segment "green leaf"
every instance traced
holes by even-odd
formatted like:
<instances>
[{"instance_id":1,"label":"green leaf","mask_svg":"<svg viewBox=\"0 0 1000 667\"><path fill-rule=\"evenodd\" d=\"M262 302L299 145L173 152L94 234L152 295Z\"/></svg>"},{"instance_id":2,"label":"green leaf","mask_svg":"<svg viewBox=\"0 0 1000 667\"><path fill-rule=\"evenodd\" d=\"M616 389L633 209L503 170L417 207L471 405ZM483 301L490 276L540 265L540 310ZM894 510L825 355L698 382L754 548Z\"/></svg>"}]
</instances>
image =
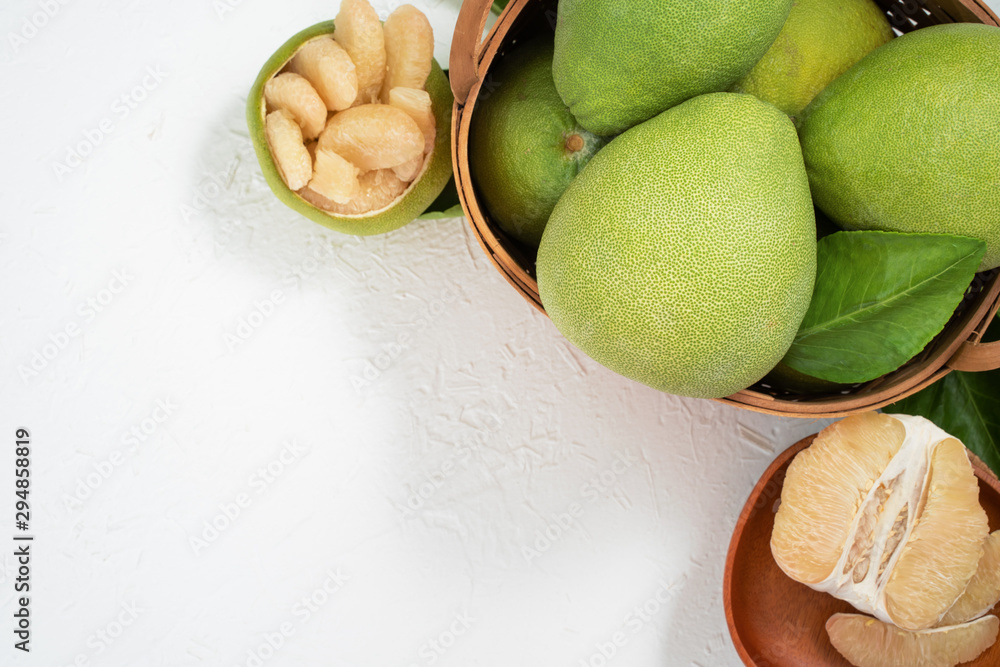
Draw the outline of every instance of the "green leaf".
<instances>
[{"instance_id":1,"label":"green leaf","mask_svg":"<svg viewBox=\"0 0 1000 667\"><path fill-rule=\"evenodd\" d=\"M432 219L462 217L464 214L460 204L454 178L453 176L448 182L441 194L432 202L425 212L418 217L418 219Z\"/></svg>"},{"instance_id":2,"label":"green leaf","mask_svg":"<svg viewBox=\"0 0 1000 667\"><path fill-rule=\"evenodd\" d=\"M932 421L944 430L959 439L1000 476L1000 371L970 373L954 371L932 385L917 393L885 408L883 412L919 415Z\"/></svg>"},{"instance_id":3,"label":"green leaf","mask_svg":"<svg viewBox=\"0 0 1000 667\"><path fill-rule=\"evenodd\" d=\"M978 373L952 372L932 385L915 394L885 408L883 412L919 415L931 420L941 428L959 439L995 472L1000 476L1000 370ZM1000 337L1000 318L996 318L983 340L995 340Z\"/></svg>"},{"instance_id":4,"label":"green leaf","mask_svg":"<svg viewBox=\"0 0 1000 667\"><path fill-rule=\"evenodd\" d=\"M497 15L501 13L506 6L510 0L495 0L492 4L492 12Z\"/></svg>"},{"instance_id":5,"label":"green leaf","mask_svg":"<svg viewBox=\"0 0 1000 667\"><path fill-rule=\"evenodd\" d=\"M898 368L922 350L943 328L960 302L985 253L985 244L980 240L948 235L859 231L835 233L818 241L816 285L809 309L783 362L801 373L832 382L854 383L872 380Z\"/></svg>"}]
</instances>

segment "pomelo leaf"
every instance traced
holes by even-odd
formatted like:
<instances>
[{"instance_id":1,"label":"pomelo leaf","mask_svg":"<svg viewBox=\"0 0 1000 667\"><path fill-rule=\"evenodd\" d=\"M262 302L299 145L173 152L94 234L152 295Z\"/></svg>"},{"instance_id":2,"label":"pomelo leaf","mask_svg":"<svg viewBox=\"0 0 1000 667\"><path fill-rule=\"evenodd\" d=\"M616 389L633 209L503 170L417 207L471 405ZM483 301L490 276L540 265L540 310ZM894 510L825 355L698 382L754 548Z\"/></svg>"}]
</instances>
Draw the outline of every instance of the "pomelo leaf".
<instances>
[{"instance_id":1,"label":"pomelo leaf","mask_svg":"<svg viewBox=\"0 0 1000 667\"><path fill-rule=\"evenodd\" d=\"M441 193L417 219L433 219L462 217L464 213L460 203L454 178L453 176L448 182Z\"/></svg>"},{"instance_id":2,"label":"pomelo leaf","mask_svg":"<svg viewBox=\"0 0 1000 667\"><path fill-rule=\"evenodd\" d=\"M986 245L980 240L950 235L858 231L835 233L820 240L817 249L817 275L812 301L792 345L782 362L802 373L832 382L853 383L869 381L898 368L922 350L943 328L962 299L985 253Z\"/></svg>"},{"instance_id":3,"label":"pomelo leaf","mask_svg":"<svg viewBox=\"0 0 1000 667\"><path fill-rule=\"evenodd\" d=\"M953 371L932 385L915 394L885 408L883 412L911 414L923 416L959 439L996 473L1000 476L1000 370L975 373ZM1000 323L995 319L985 340L1000 338Z\"/></svg>"}]
</instances>

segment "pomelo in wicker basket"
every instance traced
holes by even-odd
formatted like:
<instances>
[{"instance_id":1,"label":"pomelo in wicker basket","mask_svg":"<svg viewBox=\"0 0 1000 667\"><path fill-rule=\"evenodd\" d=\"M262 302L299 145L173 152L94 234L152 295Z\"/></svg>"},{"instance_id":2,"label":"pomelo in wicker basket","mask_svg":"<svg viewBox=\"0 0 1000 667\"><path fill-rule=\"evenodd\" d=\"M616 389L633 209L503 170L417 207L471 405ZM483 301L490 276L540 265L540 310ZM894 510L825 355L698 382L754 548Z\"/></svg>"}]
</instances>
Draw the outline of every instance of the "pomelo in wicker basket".
<instances>
[{"instance_id":1,"label":"pomelo in wicker basket","mask_svg":"<svg viewBox=\"0 0 1000 667\"><path fill-rule=\"evenodd\" d=\"M962 23L929 27L903 36L870 53L821 93L801 115L800 135L815 204L845 229L871 229L902 232L946 233L982 239L988 246L980 271L1000 267L1000 80L1000 27Z\"/></svg>"},{"instance_id":2,"label":"pomelo in wicker basket","mask_svg":"<svg viewBox=\"0 0 1000 667\"><path fill-rule=\"evenodd\" d=\"M537 261L540 296L553 323L572 343L600 363L621 374L667 392L696 397L723 397L756 382L778 363L790 345L809 304L816 272L816 235L813 209L794 127L783 112L746 94L717 93L694 98L626 131L601 150L570 185L556 205L543 234Z\"/></svg>"},{"instance_id":3,"label":"pomelo in wicker basket","mask_svg":"<svg viewBox=\"0 0 1000 667\"><path fill-rule=\"evenodd\" d=\"M893 38L893 32L886 16L873 0L798 0L793 4L789 17L776 40L757 64L733 86L732 91L752 94L774 105L791 116L796 116L823 90L835 79L870 52Z\"/></svg>"},{"instance_id":4,"label":"pomelo in wicker basket","mask_svg":"<svg viewBox=\"0 0 1000 667\"><path fill-rule=\"evenodd\" d=\"M507 234L529 247L537 247L552 210L567 186L603 144L604 140L583 129L559 97L552 79L552 42L543 36L520 44L496 71L497 89L479 102L470 134L472 160L476 184L492 216Z\"/></svg>"},{"instance_id":5,"label":"pomelo in wicker basket","mask_svg":"<svg viewBox=\"0 0 1000 667\"><path fill-rule=\"evenodd\" d=\"M561 0L558 4L553 75L559 94L583 127L598 135L614 135L686 100L702 94L726 90L761 58L780 32L792 5L792 0L629 0Z\"/></svg>"}]
</instances>

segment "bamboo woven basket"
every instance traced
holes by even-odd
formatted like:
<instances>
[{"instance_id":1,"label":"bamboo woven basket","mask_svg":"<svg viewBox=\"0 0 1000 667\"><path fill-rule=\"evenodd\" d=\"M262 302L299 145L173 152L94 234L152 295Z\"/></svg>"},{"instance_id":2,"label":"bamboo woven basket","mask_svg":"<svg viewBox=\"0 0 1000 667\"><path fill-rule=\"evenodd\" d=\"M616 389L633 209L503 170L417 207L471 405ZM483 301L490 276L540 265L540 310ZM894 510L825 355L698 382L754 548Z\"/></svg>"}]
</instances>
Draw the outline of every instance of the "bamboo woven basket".
<instances>
[{"instance_id":1,"label":"bamboo woven basket","mask_svg":"<svg viewBox=\"0 0 1000 667\"><path fill-rule=\"evenodd\" d=\"M498 85L489 76L491 64L503 55L506 44L555 27L557 0L511 0L484 40L483 36L491 7L491 0L465 0L460 10L450 54L450 79L455 99L452 128L452 148L456 182L461 203L472 230L495 267L528 302L544 313L535 278L535 259L533 253L509 239L490 218L485 208L481 205L471 179L468 153L470 124L477 98ZM947 326L918 356L894 372L839 393L800 395L758 384L718 401L750 410L784 416L807 417L834 417L883 407L923 389L953 371L984 371L1000 368L1000 343L980 343L982 336L1000 304L1000 269L979 273ZM897 30L904 32L939 23L971 22L1000 25L1000 19L980 0L875 0Z\"/></svg>"}]
</instances>

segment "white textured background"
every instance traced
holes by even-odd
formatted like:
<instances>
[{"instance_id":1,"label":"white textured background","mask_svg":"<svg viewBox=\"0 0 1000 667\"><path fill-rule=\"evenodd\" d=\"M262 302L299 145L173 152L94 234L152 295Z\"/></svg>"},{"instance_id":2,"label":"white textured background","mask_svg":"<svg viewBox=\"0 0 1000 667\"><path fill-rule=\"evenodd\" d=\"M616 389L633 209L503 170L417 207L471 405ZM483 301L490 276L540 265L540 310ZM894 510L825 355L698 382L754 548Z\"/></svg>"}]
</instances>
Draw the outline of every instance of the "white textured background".
<instances>
[{"instance_id":1,"label":"white textured background","mask_svg":"<svg viewBox=\"0 0 1000 667\"><path fill-rule=\"evenodd\" d=\"M416 223L386 236L355 239L326 231L278 204L263 183L244 127L244 97L262 63L289 35L336 13L337 1L204 0L167 3L33 0L3 3L0 243L0 470L1 664L62 666L566 666L738 665L721 610L721 580L731 528L750 488L777 452L825 423L776 419L701 401L671 397L619 378L576 352L494 272L461 219ZM13 650L13 439L20 425L32 432L32 654ZM433 18L440 62L446 62L458 0L414 2ZM398 3L374 2L385 15Z\"/></svg>"}]
</instances>

